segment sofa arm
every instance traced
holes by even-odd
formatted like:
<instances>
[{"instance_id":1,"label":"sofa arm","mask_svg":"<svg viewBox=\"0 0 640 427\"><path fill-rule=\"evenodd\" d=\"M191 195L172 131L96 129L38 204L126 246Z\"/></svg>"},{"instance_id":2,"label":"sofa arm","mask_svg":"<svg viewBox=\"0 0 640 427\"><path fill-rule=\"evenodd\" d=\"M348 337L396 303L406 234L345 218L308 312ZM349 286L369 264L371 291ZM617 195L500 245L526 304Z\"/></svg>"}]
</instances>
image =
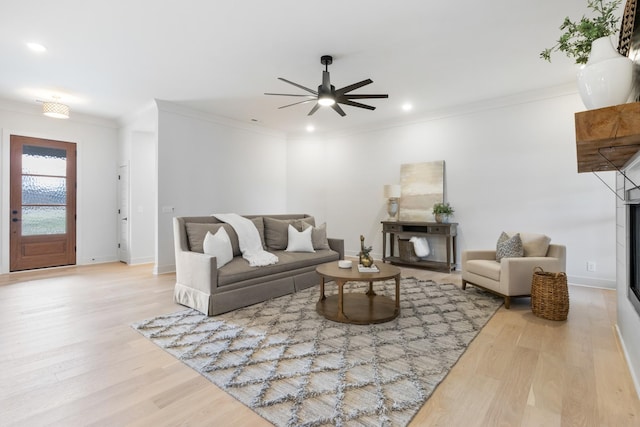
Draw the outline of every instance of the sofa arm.
<instances>
[{"instance_id":1,"label":"sofa arm","mask_svg":"<svg viewBox=\"0 0 640 427\"><path fill-rule=\"evenodd\" d=\"M501 273L500 278L502 290L505 295L530 295L533 276L534 271L536 267L541 267L544 271L557 272L562 271L562 262L559 258L547 257L518 257L514 258L503 258L501 261Z\"/></svg>"},{"instance_id":2,"label":"sofa arm","mask_svg":"<svg viewBox=\"0 0 640 427\"><path fill-rule=\"evenodd\" d=\"M339 259L342 260L344 259L344 240L342 239L332 238L328 238L329 247L333 250L339 253Z\"/></svg>"},{"instance_id":3,"label":"sofa arm","mask_svg":"<svg viewBox=\"0 0 640 427\"><path fill-rule=\"evenodd\" d=\"M196 252L186 251L178 251L176 254L176 281L180 284L203 292L207 294L214 293L218 285L217 259L213 256Z\"/></svg>"},{"instance_id":4,"label":"sofa arm","mask_svg":"<svg viewBox=\"0 0 640 427\"><path fill-rule=\"evenodd\" d=\"M496 260L496 250L467 250L462 252L462 258L461 262L464 264L466 261L479 259L480 260Z\"/></svg>"}]
</instances>

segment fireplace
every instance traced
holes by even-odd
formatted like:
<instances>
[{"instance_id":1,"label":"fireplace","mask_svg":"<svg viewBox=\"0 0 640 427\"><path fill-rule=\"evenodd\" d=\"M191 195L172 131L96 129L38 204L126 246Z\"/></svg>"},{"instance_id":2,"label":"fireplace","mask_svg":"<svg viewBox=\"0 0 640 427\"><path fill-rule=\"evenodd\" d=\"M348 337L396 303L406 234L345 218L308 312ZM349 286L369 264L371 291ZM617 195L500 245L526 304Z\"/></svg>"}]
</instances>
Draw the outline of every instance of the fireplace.
<instances>
[{"instance_id":1,"label":"fireplace","mask_svg":"<svg viewBox=\"0 0 640 427\"><path fill-rule=\"evenodd\" d=\"M628 224L627 228L628 232L628 271L629 275L627 295L629 300L632 304L640 316L640 195L638 189L629 191L628 195L635 198L630 198L631 204L628 205Z\"/></svg>"}]
</instances>

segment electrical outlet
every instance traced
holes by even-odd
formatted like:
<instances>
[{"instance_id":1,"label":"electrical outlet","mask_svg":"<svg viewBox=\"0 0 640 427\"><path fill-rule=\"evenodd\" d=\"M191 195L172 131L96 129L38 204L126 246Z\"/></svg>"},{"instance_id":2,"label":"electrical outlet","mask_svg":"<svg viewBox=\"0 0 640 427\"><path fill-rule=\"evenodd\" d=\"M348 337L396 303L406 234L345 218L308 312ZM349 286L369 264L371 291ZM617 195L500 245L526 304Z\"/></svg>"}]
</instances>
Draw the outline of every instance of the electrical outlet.
<instances>
[{"instance_id":1,"label":"electrical outlet","mask_svg":"<svg viewBox=\"0 0 640 427\"><path fill-rule=\"evenodd\" d=\"M596 272L596 263L588 260L586 268L588 272Z\"/></svg>"}]
</instances>

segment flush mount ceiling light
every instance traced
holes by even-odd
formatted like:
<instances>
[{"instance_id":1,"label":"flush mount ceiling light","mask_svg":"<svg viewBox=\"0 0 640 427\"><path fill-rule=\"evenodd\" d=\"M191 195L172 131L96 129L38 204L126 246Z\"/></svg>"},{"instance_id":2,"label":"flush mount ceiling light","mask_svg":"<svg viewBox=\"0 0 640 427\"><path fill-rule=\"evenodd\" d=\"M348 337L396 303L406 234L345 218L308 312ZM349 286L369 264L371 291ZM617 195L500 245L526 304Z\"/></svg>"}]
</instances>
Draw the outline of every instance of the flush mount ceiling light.
<instances>
[{"instance_id":1,"label":"flush mount ceiling light","mask_svg":"<svg viewBox=\"0 0 640 427\"><path fill-rule=\"evenodd\" d=\"M61 119L68 119L69 117L70 110L68 106L64 104L57 102L60 97L54 97L55 101L43 101L43 114L48 117L56 118Z\"/></svg>"},{"instance_id":2,"label":"flush mount ceiling light","mask_svg":"<svg viewBox=\"0 0 640 427\"><path fill-rule=\"evenodd\" d=\"M336 89L330 82L330 75L328 69L328 65L332 64L333 56L325 55L321 57L321 62L325 67L322 76L322 82L317 91L311 89L280 77L278 79L297 87L310 93L312 95L296 94L266 93L264 95L290 96L308 98L302 101L280 107L279 109L301 104L312 102L316 103L308 114L309 116L313 114L322 106L329 106L341 116L347 115L338 104L341 104L375 111L375 107L367 105L354 101L354 99L365 99L388 98L388 94L349 94L349 92L374 82L370 79L364 80L339 89Z\"/></svg>"}]
</instances>

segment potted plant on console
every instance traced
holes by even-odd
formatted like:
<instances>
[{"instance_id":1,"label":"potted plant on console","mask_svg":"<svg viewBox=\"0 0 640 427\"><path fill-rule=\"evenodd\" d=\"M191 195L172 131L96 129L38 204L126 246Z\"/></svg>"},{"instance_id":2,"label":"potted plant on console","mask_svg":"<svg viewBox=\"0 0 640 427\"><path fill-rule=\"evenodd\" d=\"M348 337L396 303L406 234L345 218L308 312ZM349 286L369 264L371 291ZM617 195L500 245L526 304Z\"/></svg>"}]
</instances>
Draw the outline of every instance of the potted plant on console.
<instances>
[{"instance_id":1,"label":"potted plant on console","mask_svg":"<svg viewBox=\"0 0 640 427\"><path fill-rule=\"evenodd\" d=\"M433 205L433 212L436 222L441 223L448 222L449 217L453 215L454 211L454 207L453 209L448 202L446 203L437 203Z\"/></svg>"},{"instance_id":2,"label":"potted plant on console","mask_svg":"<svg viewBox=\"0 0 640 427\"><path fill-rule=\"evenodd\" d=\"M559 29L563 32L555 45L542 51L540 57L550 62L552 52L562 52L581 66L577 74L579 91L582 101L588 109L602 108L627 102L633 83L633 64L630 59L619 54L612 44L610 36L619 31L619 17L613 14L623 0L614 0L607 2L603 0L587 0L587 8L594 12L594 16L589 18L583 16L578 22L566 17Z\"/></svg>"}]
</instances>

